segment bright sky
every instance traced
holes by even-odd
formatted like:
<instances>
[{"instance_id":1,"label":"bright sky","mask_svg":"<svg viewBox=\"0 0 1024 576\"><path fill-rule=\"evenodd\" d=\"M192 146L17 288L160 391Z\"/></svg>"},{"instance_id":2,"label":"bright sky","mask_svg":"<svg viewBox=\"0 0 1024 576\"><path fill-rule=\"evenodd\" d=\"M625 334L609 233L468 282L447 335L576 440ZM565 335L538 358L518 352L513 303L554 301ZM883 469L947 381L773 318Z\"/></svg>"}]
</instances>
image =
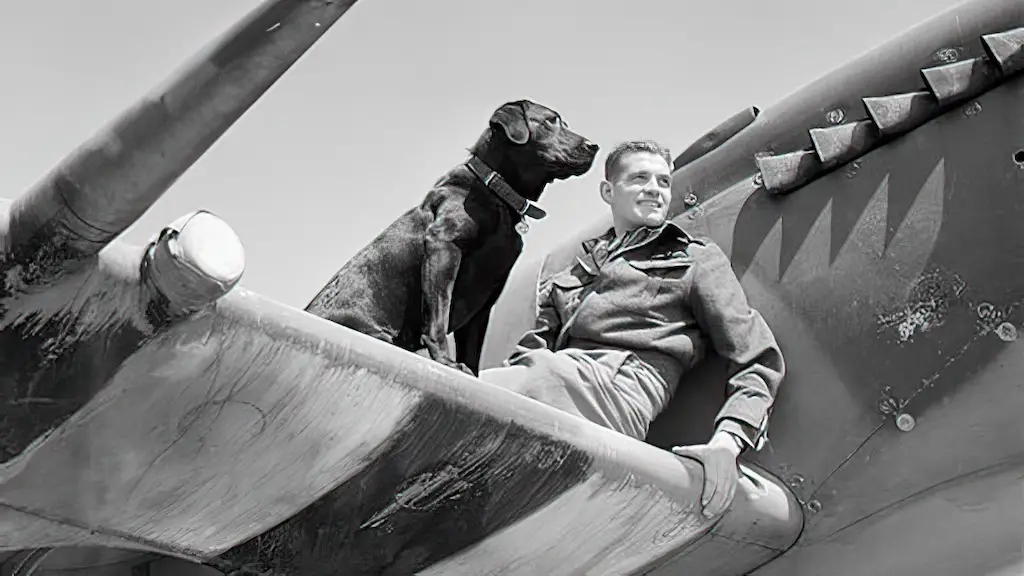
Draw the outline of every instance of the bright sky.
<instances>
[{"instance_id":1,"label":"bright sky","mask_svg":"<svg viewBox=\"0 0 1024 576\"><path fill-rule=\"evenodd\" d=\"M607 149L625 138L660 139L678 153L711 127L749 105L765 107L909 27L956 4L955 0L706 0L431 0L361 0L125 235L129 242L141 244L176 217L201 207L222 216L242 238L248 256L243 285L292 306L303 307L337 269L401 213L418 203L435 179L463 159L498 104L525 97L558 109L573 128ZM163 79L210 40L260 3L256 0L49 0L19 3L7 11L7 24L0 38L0 67L6 77L0 95L0 196L12 198L31 185L66 154ZM551 215L528 233L525 259L535 259L555 243L601 216L606 208L598 196L599 168L584 177L551 185L540 202Z\"/></svg>"}]
</instances>

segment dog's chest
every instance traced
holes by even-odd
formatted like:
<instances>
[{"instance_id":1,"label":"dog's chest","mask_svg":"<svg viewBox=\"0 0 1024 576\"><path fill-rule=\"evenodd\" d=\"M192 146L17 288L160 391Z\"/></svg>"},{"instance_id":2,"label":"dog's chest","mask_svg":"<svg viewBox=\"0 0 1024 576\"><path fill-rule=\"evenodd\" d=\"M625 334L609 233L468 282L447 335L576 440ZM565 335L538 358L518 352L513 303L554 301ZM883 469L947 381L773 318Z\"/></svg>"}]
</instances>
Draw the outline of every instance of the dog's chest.
<instances>
[{"instance_id":1,"label":"dog's chest","mask_svg":"<svg viewBox=\"0 0 1024 576\"><path fill-rule=\"evenodd\" d=\"M473 315L490 300L492 296L501 291L512 267L522 252L522 239L515 233L507 235L501 234L494 235L478 245L477 249L463 255L459 268L452 303L462 309L458 312L468 315Z\"/></svg>"}]
</instances>

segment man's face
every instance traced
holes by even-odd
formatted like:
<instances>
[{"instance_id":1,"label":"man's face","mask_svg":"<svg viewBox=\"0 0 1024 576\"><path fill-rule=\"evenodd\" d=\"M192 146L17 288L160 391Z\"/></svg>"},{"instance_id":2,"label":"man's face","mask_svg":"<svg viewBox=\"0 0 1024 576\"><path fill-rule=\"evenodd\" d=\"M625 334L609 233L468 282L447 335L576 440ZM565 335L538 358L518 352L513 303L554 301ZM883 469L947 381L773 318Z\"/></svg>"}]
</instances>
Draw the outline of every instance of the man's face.
<instances>
[{"instance_id":1,"label":"man's face","mask_svg":"<svg viewBox=\"0 0 1024 576\"><path fill-rule=\"evenodd\" d=\"M637 152L621 157L619 170L612 181L603 181L601 185L601 197L610 205L616 230L628 230L644 226L657 227L664 223L667 218L671 197L671 169L667 162L659 155L646 152Z\"/></svg>"}]
</instances>

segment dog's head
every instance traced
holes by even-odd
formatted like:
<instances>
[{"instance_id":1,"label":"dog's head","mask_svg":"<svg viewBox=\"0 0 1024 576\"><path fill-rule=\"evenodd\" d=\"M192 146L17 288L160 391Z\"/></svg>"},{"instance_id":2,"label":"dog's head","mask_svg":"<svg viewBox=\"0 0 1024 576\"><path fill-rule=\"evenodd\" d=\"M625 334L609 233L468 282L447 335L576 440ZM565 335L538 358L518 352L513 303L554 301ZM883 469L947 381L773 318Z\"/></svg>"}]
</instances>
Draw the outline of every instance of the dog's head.
<instances>
[{"instance_id":1,"label":"dog's head","mask_svg":"<svg viewBox=\"0 0 1024 576\"><path fill-rule=\"evenodd\" d=\"M519 166L544 170L543 180L549 181L583 175L590 169L600 147L569 129L559 113L544 106L526 99L507 103L495 110L490 120L490 126L493 138L506 140L510 145L507 153L516 159Z\"/></svg>"}]
</instances>

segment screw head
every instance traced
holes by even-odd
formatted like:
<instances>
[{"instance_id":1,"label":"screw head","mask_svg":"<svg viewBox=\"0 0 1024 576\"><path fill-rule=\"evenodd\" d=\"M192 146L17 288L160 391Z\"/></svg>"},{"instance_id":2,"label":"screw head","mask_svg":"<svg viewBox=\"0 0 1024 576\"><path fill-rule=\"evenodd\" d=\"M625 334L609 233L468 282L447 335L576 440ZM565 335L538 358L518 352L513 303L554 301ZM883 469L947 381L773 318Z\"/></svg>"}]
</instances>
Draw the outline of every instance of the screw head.
<instances>
[{"instance_id":1,"label":"screw head","mask_svg":"<svg viewBox=\"0 0 1024 576\"><path fill-rule=\"evenodd\" d=\"M839 124L844 121L845 115L844 111L840 108L836 108L829 111L826 116L828 122L832 124Z\"/></svg>"},{"instance_id":2,"label":"screw head","mask_svg":"<svg viewBox=\"0 0 1024 576\"><path fill-rule=\"evenodd\" d=\"M1016 340L1017 336L1017 331L1016 326L1009 322L1004 322L998 326L995 331L998 337L1005 342L1010 342Z\"/></svg>"},{"instance_id":3,"label":"screw head","mask_svg":"<svg viewBox=\"0 0 1024 576\"><path fill-rule=\"evenodd\" d=\"M911 415L906 413L903 413L896 417L896 425L898 429L904 432L908 432L914 429L916 422L915 418Z\"/></svg>"},{"instance_id":4,"label":"screw head","mask_svg":"<svg viewBox=\"0 0 1024 576\"><path fill-rule=\"evenodd\" d=\"M951 63L956 61L959 57L959 51L955 48L945 48L940 50L935 53L935 58L939 61L947 63Z\"/></svg>"}]
</instances>

